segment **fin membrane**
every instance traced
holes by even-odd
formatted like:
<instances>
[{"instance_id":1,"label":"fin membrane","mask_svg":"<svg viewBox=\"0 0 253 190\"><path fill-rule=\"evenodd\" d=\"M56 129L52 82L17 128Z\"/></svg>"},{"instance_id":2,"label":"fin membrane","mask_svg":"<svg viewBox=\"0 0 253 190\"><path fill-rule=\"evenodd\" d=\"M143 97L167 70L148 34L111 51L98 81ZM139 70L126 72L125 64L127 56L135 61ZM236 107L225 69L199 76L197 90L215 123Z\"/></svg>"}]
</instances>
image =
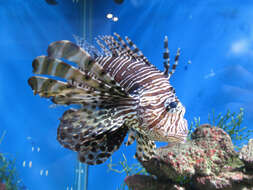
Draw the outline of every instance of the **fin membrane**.
<instances>
[{"instance_id":1,"label":"fin membrane","mask_svg":"<svg viewBox=\"0 0 253 190\"><path fill-rule=\"evenodd\" d=\"M80 104L84 105L88 104L97 106L106 104L110 103L114 100L115 100L120 97L104 92L105 93L92 89L88 87L85 88L81 87L77 87L73 86L68 83L57 80L51 79L46 77L34 76L36 77L31 77L28 81L29 85L30 85L34 92L34 94L38 94L42 97L48 98L52 97L52 101L56 104L67 104L65 105L74 104Z\"/></svg>"},{"instance_id":2,"label":"fin membrane","mask_svg":"<svg viewBox=\"0 0 253 190\"><path fill-rule=\"evenodd\" d=\"M136 133L135 131L130 129L128 133L128 138L126 143L124 144L127 146L128 146L134 143L135 139Z\"/></svg>"},{"instance_id":3,"label":"fin membrane","mask_svg":"<svg viewBox=\"0 0 253 190\"><path fill-rule=\"evenodd\" d=\"M76 63L80 68L81 69L87 73L92 73L97 79L110 86L118 90L121 94L126 95L125 91L120 86L109 73L104 70L102 66L97 63L89 54L80 47L76 45L69 41L58 41L50 44L48 48L48 55L49 57L58 58L63 58L68 60L69 61Z\"/></svg>"},{"instance_id":4,"label":"fin membrane","mask_svg":"<svg viewBox=\"0 0 253 190\"><path fill-rule=\"evenodd\" d=\"M79 157L80 161L90 164L99 164L104 162L112 153L118 149L122 142L129 128L123 126L124 121L123 118L118 117L114 117L110 110L95 110L91 108L86 109L77 110L71 109L66 111L63 115L61 119L60 125L58 128L58 133L57 138L60 143L66 148L79 152Z\"/></svg>"},{"instance_id":5,"label":"fin membrane","mask_svg":"<svg viewBox=\"0 0 253 190\"><path fill-rule=\"evenodd\" d=\"M80 85L81 86L85 85L93 88L99 91L106 92L108 92L112 94L117 94L119 91L118 87L116 90L113 86L111 86L106 84L102 81L100 81L88 74L60 60L56 58L53 58L45 56L40 56L33 60L33 70L34 74L40 74L52 76L57 77L59 77L68 81L73 85L76 86Z\"/></svg>"},{"instance_id":6,"label":"fin membrane","mask_svg":"<svg viewBox=\"0 0 253 190\"><path fill-rule=\"evenodd\" d=\"M81 147L81 151L79 151L78 157L80 161L81 162L86 163L90 165L94 165L103 163L104 162L117 150L118 150L124 139L127 133L128 129L128 127L123 126L118 129L112 132L107 132L98 136L97 137L97 138L92 141L88 141L85 145L87 146Z\"/></svg>"},{"instance_id":7,"label":"fin membrane","mask_svg":"<svg viewBox=\"0 0 253 190\"><path fill-rule=\"evenodd\" d=\"M114 33L114 36L101 36L99 41L97 38L97 42L100 47L105 53L107 55L108 55L108 51L114 56L128 56L136 60L142 61L146 63L147 65L151 65L151 64L148 60L134 43L127 37L125 37L126 42L122 39L120 35L116 33ZM115 36L117 39L117 40L113 37ZM103 41L104 43L104 44L102 43Z\"/></svg>"}]
</instances>

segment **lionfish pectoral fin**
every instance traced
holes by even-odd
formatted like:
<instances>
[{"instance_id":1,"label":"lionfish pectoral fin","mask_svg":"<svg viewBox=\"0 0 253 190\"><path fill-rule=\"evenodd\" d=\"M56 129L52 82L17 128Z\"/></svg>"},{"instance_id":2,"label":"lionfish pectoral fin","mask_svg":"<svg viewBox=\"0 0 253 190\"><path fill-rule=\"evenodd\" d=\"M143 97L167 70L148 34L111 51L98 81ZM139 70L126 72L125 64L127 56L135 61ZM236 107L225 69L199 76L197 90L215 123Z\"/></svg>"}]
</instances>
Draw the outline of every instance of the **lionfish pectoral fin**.
<instances>
[{"instance_id":1,"label":"lionfish pectoral fin","mask_svg":"<svg viewBox=\"0 0 253 190\"><path fill-rule=\"evenodd\" d=\"M94 77L89 73L85 73L85 72L66 63L56 58L45 56L39 56L33 60L33 70L34 74L44 75L48 75L54 77L59 77L63 79L63 80L67 80L73 86L78 86L78 85L82 86L84 85L99 91L106 92L108 92L116 94L119 91L114 86L104 83L104 81L99 80Z\"/></svg>"},{"instance_id":2,"label":"lionfish pectoral fin","mask_svg":"<svg viewBox=\"0 0 253 190\"><path fill-rule=\"evenodd\" d=\"M67 110L63 115L60 120L61 120L58 130L57 140L66 148L70 149L79 153L79 157L80 161L89 164L99 164L104 162L115 151L119 148L128 130L128 128L124 126L124 122L122 118L115 118L110 115L110 110L97 110L92 108L87 107L79 110Z\"/></svg>"},{"instance_id":3,"label":"lionfish pectoral fin","mask_svg":"<svg viewBox=\"0 0 253 190\"><path fill-rule=\"evenodd\" d=\"M38 94L42 97L44 97L48 98L54 96L55 96L63 89L67 86L67 83L60 81L48 78L47 77L33 76L28 79L28 83L32 89L35 95Z\"/></svg>"},{"instance_id":4,"label":"lionfish pectoral fin","mask_svg":"<svg viewBox=\"0 0 253 190\"><path fill-rule=\"evenodd\" d=\"M101 94L100 92L93 89L92 91L89 87L85 88L87 89L73 86L68 83L57 80L51 79L46 77L38 76L34 76L30 78L29 78L28 82L34 92L35 95L39 93L39 96L47 98L51 98L51 101L56 104L67 104L65 105L74 104L80 104L84 105L88 104L97 106L99 103L108 101L111 97L111 95L107 94Z\"/></svg>"},{"instance_id":5,"label":"lionfish pectoral fin","mask_svg":"<svg viewBox=\"0 0 253 190\"><path fill-rule=\"evenodd\" d=\"M156 147L155 143L149 139L148 138L148 137L140 133L137 133L136 138L137 144L137 148L135 156L139 159L137 160L145 161L150 160L153 156L154 158Z\"/></svg>"},{"instance_id":6,"label":"lionfish pectoral fin","mask_svg":"<svg viewBox=\"0 0 253 190\"><path fill-rule=\"evenodd\" d=\"M128 129L129 128L123 125L122 126L114 131L104 132L106 133L102 134L93 140L92 141L88 141L89 145L84 148L78 153L78 157L80 161L81 162L86 163L90 165L94 165L101 164L107 160L114 152L118 150L124 139L127 133Z\"/></svg>"},{"instance_id":7,"label":"lionfish pectoral fin","mask_svg":"<svg viewBox=\"0 0 253 190\"><path fill-rule=\"evenodd\" d=\"M128 95L126 93L109 73L105 71L103 67L96 62L94 58L88 53L80 47L73 43L69 41L57 41L49 45L48 50L48 56L54 58L63 58L67 60L75 63L86 73L91 73L91 75L94 75L96 79L103 83L102 88L105 84L106 85L110 86L114 91L124 96Z\"/></svg>"}]
</instances>

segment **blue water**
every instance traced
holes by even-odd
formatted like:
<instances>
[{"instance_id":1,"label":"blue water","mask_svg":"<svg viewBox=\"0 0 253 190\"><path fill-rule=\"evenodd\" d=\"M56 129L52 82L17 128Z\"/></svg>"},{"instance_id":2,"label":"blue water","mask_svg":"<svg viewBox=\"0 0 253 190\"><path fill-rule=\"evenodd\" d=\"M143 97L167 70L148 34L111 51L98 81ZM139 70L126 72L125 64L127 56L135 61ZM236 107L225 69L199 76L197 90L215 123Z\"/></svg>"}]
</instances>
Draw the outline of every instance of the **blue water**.
<instances>
[{"instance_id":1,"label":"blue water","mask_svg":"<svg viewBox=\"0 0 253 190\"><path fill-rule=\"evenodd\" d=\"M245 115L243 125L247 126L252 129L253 117L253 23L253 1L226 0L220 1L207 0L203 1L189 0L127 0L121 5L115 4L113 0L92 0L86 1L86 11L82 12L83 3L74 3L70 0L58 0L59 4L54 6L46 4L44 0L0 0L0 7L0 56L0 94L1 117L0 134L6 130L7 133L0 147L0 152L10 153L15 156L18 172L26 187L31 190L51 190L65 189L74 183L74 178L76 162L76 154L61 147L56 139L56 132L60 116L66 108L50 108L51 103L47 100L34 96L26 81L32 74L32 60L37 56L45 54L49 43L59 40L74 40L72 34L85 35L89 42L96 35L117 33L129 36L138 46L149 60L160 69L163 70L163 37L167 35L171 54L175 56L177 48L181 48L180 62L176 72L170 81L176 90L177 95L186 108L186 117L189 122L195 117L201 117L201 123L207 123L208 114L214 109L218 113L225 113L227 109L238 112L240 107L244 107ZM123 182L124 176L107 170L107 162L101 165L89 167L89 178L88 189L107 189L115 190ZM113 155L113 163L123 159L122 152L126 155L130 163L136 162L133 158L136 146L133 145L127 148L123 146L120 150ZM108 12L119 18L117 23L105 17ZM188 64L189 59L193 64ZM32 163L31 168L28 163ZM249 135L253 138L253 134Z\"/></svg>"}]
</instances>

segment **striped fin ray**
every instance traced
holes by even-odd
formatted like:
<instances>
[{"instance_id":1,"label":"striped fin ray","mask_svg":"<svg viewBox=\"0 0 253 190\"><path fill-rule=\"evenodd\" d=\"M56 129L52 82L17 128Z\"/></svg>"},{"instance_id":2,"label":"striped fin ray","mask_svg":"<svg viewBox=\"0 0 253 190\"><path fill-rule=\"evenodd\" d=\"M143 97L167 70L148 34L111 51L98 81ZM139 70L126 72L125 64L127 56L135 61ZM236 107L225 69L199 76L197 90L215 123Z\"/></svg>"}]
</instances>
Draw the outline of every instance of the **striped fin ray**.
<instances>
[{"instance_id":1,"label":"striped fin ray","mask_svg":"<svg viewBox=\"0 0 253 190\"><path fill-rule=\"evenodd\" d=\"M121 47L122 47L121 50L121 55L126 56L130 56L129 51L130 53L131 49L129 47L121 37L119 34L115 33L114 34L117 38Z\"/></svg>"},{"instance_id":2,"label":"striped fin ray","mask_svg":"<svg viewBox=\"0 0 253 190\"><path fill-rule=\"evenodd\" d=\"M97 110L92 107L78 110L71 109L66 111L61 118L60 126L58 128L58 133L57 138L60 143L66 148L79 152L79 157L80 161L90 164L98 164L103 163L112 153L118 149L124 138L128 130L129 129L123 126L124 121L124 117L115 116L110 109ZM98 163L95 161L99 159ZM92 156L88 155L92 154ZM101 155L99 154L104 153Z\"/></svg>"},{"instance_id":3,"label":"striped fin ray","mask_svg":"<svg viewBox=\"0 0 253 190\"><path fill-rule=\"evenodd\" d=\"M129 45L129 46L132 51L130 52L132 52L132 56L136 58L137 59L138 59L140 55L138 54L141 53L142 54L140 50L137 48L136 44L133 43L131 39L128 39L130 38L126 36L125 39Z\"/></svg>"},{"instance_id":4,"label":"striped fin ray","mask_svg":"<svg viewBox=\"0 0 253 190\"><path fill-rule=\"evenodd\" d=\"M114 37L115 36L104 36L100 37L100 38L102 42L103 41L113 54L113 56L129 56L129 52L131 51L129 47L123 46L125 47L120 46L123 45L119 43ZM123 48L126 47L125 49Z\"/></svg>"},{"instance_id":5,"label":"striped fin ray","mask_svg":"<svg viewBox=\"0 0 253 190\"><path fill-rule=\"evenodd\" d=\"M168 76L169 72L170 64L170 58L168 46L168 38L166 35L164 39L164 44L165 52L163 53L164 63L164 69L165 67L164 74L166 76Z\"/></svg>"},{"instance_id":6,"label":"striped fin ray","mask_svg":"<svg viewBox=\"0 0 253 190\"><path fill-rule=\"evenodd\" d=\"M180 55L180 48L178 48L177 53L175 57L174 64L173 63L172 68L169 74L168 73L168 78L170 78L174 73L178 64L178 60Z\"/></svg>"},{"instance_id":7,"label":"striped fin ray","mask_svg":"<svg viewBox=\"0 0 253 190\"><path fill-rule=\"evenodd\" d=\"M97 57L102 55L102 53L100 51L99 52L97 48L92 45L86 40L85 39L85 38L75 35L73 35L74 38L76 42L76 44L89 54L93 57Z\"/></svg>"},{"instance_id":8,"label":"striped fin ray","mask_svg":"<svg viewBox=\"0 0 253 190\"><path fill-rule=\"evenodd\" d=\"M127 37L126 36L126 40L130 46L130 47L126 44L124 40L121 38L119 34L115 33L114 34L118 39L120 43L123 47L124 48L126 53L125 54L129 55L129 56L133 56L134 58L144 62L148 65L152 65L151 64L149 61L143 54L136 45L137 44L135 44ZM123 55L124 53L123 51L122 53ZM130 48L134 47L133 48L133 49Z\"/></svg>"},{"instance_id":9,"label":"striped fin ray","mask_svg":"<svg viewBox=\"0 0 253 190\"><path fill-rule=\"evenodd\" d=\"M97 63L96 62L90 55L81 48L78 46L69 41L58 41L50 44L48 48L48 53L49 57L60 58L64 58L75 63L83 70L87 73L91 73L95 75L97 79L103 82L117 90L121 94L126 96L126 94L122 88L120 86L114 79L114 78L109 75L109 73L104 70L102 66Z\"/></svg>"},{"instance_id":10,"label":"striped fin ray","mask_svg":"<svg viewBox=\"0 0 253 190\"><path fill-rule=\"evenodd\" d=\"M43 97L49 98L50 97L58 95L60 91L69 87L67 83L61 81L57 81L57 80L47 78L47 77L34 76L29 78L28 82L32 89L35 95L38 94Z\"/></svg>"},{"instance_id":11,"label":"striped fin ray","mask_svg":"<svg viewBox=\"0 0 253 190\"><path fill-rule=\"evenodd\" d=\"M100 40L103 41L104 41L104 42L109 49L113 57L114 56L119 56L120 54L118 49L120 48L116 48L118 47L114 45L116 44L112 42L114 41L109 37L111 36L99 36Z\"/></svg>"},{"instance_id":12,"label":"striped fin ray","mask_svg":"<svg viewBox=\"0 0 253 190\"><path fill-rule=\"evenodd\" d=\"M104 52L105 56L110 56L111 54L109 50L103 45L105 44L101 44L103 43L97 38L95 38L96 41L99 46L102 50Z\"/></svg>"},{"instance_id":13,"label":"striped fin ray","mask_svg":"<svg viewBox=\"0 0 253 190\"><path fill-rule=\"evenodd\" d=\"M164 41L164 46L165 50L163 54L164 63L164 67L165 69L163 73L169 80L170 78L174 73L178 64L178 60L180 55L180 48L178 48L177 53L175 57L174 64L173 63L171 71L170 69L170 56L168 46L168 38L169 37L165 36Z\"/></svg>"},{"instance_id":14,"label":"striped fin ray","mask_svg":"<svg viewBox=\"0 0 253 190\"><path fill-rule=\"evenodd\" d=\"M114 37L115 36L108 36L108 39L111 40L114 47L114 50L115 48L118 52L118 56L122 56L122 54L124 50L121 45Z\"/></svg>"},{"instance_id":15,"label":"striped fin ray","mask_svg":"<svg viewBox=\"0 0 253 190\"><path fill-rule=\"evenodd\" d=\"M38 56L33 62L33 72L36 74L41 74L59 77L68 80L71 84L76 86L80 85L81 86L85 85L93 88L99 91L104 92L110 92L110 94L122 94L117 87L117 89L104 83L100 81L78 69L56 58L49 57L45 56Z\"/></svg>"},{"instance_id":16,"label":"striped fin ray","mask_svg":"<svg viewBox=\"0 0 253 190\"><path fill-rule=\"evenodd\" d=\"M89 87L85 88L76 87L69 84L61 81L39 76L34 76L29 79L28 82L34 92L34 94L38 94L42 97L48 98L52 97L52 101L57 104L81 104L85 105L87 104L94 105L98 105L107 104L112 101L116 99L121 99L116 95L112 95L108 93L101 93L100 91L92 90Z\"/></svg>"},{"instance_id":17,"label":"striped fin ray","mask_svg":"<svg viewBox=\"0 0 253 190\"><path fill-rule=\"evenodd\" d=\"M116 37L118 38L119 42L117 42L113 36L104 36L100 37L101 41L103 41L108 48L109 48L112 53L113 56L129 56L133 58L136 58L132 55L134 54L132 50L131 49L119 35L115 33Z\"/></svg>"}]
</instances>

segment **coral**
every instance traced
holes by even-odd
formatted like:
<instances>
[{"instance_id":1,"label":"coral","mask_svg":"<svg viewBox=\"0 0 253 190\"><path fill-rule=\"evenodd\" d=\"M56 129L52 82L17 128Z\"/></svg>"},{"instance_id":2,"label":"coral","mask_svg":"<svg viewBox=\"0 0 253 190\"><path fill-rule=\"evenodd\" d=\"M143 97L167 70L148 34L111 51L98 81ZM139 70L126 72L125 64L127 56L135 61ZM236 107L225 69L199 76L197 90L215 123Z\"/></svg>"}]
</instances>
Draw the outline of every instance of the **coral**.
<instances>
[{"instance_id":1,"label":"coral","mask_svg":"<svg viewBox=\"0 0 253 190\"><path fill-rule=\"evenodd\" d=\"M149 184L150 188L146 188L146 185L153 182L155 187L159 187L159 189L170 189L174 187L181 188L199 190L203 189L208 190L224 189L227 190L242 189L249 190L253 188L252 155L252 147L253 139L249 141L249 144L243 148L240 153L236 152L229 134L219 127L215 127L208 124L204 124L196 128L191 136L191 140L183 144L170 145L166 147L162 147L157 149L155 157L148 161L142 162L140 161L143 166L148 172L156 177L156 179L151 177L130 176L124 181L133 189L153 189Z\"/></svg>"}]
</instances>

